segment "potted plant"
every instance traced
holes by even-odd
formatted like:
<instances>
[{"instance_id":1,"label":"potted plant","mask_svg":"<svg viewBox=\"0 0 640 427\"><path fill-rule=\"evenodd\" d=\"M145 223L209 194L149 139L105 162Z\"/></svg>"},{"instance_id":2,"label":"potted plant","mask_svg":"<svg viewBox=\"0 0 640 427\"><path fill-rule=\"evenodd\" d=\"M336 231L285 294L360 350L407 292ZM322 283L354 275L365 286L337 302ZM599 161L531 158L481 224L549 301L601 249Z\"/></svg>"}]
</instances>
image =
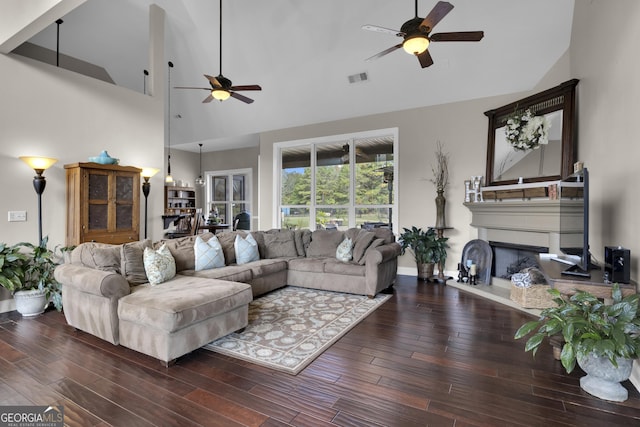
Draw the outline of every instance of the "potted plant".
<instances>
[{"instance_id":1,"label":"potted plant","mask_svg":"<svg viewBox=\"0 0 640 427\"><path fill-rule=\"evenodd\" d=\"M403 233L400 234L399 239L403 255L408 248L413 252L418 271L418 278L422 280L429 280L433 275L435 262L444 264L447 255L446 248L448 247L447 242L448 238L438 238L436 232L433 228L429 228L425 231L412 225L412 229L403 228Z\"/></svg>"},{"instance_id":2,"label":"potted plant","mask_svg":"<svg viewBox=\"0 0 640 427\"><path fill-rule=\"evenodd\" d=\"M576 362L588 375L580 379L581 388L593 395L607 400L622 401L627 399L628 391L618 383L629 378L633 360L640 356L640 314L638 310L640 295L634 294L623 298L618 283L612 285L612 304L606 304L588 292L578 290L570 297L562 296L557 289L549 289L557 306L545 309L541 313L539 320L528 322L521 326L515 334L515 339L520 339L537 330L526 342L524 351L532 351L534 356L546 336L561 335L564 340L560 357L562 364L568 373L573 372Z\"/></svg>"},{"instance_id":3,"label":"potted plant","mask_svg":"<svg viewBox=\"0 0 640 427\"><path fill-rule=\"evenodd\" d=\"M0 242L0 285L12 293L16 302L16 309L24 316L32 316L42 313L50 301L59 312L62 308L61 286L54 277L54 271L57 265L54 253L47 248L47 240L46 236L38 246L23 242L10 246Z\"/></svg>"}]
</instances>

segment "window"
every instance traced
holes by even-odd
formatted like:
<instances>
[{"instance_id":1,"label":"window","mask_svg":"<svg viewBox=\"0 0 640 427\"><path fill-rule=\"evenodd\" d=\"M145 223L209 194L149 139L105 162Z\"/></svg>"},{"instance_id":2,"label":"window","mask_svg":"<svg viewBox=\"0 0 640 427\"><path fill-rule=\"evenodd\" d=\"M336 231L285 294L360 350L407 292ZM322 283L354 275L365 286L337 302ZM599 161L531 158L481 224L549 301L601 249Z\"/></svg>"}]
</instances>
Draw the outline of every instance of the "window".
<instances>
[{"instance_id":1,"label":"window","mask_svg":"<svg viewBox=\"0 0 640 427\"><path fill-rule=\"evenodd\" d=\"M205 172L206 182L206 205L205 209L209 214L217 209L218 216L224 223L231 224L235 216L239 213L244 210L251 212L251 191L252 173L251 169L242 169L238 170Z\"/></svg>"},{"instance_id":2,"label":"window","mask_svg":"<svg viewBox=\"0 0 640 427\"><path fill-rule=\"evenodd\" d=\"M392 227L394 221L396 197L396 185L394 180L397 128L378 131L309 140L284 142L275 144L276 165L279 171L277 214L277 228L344 229L352 227Z\"/></svg>"}]
</instances>

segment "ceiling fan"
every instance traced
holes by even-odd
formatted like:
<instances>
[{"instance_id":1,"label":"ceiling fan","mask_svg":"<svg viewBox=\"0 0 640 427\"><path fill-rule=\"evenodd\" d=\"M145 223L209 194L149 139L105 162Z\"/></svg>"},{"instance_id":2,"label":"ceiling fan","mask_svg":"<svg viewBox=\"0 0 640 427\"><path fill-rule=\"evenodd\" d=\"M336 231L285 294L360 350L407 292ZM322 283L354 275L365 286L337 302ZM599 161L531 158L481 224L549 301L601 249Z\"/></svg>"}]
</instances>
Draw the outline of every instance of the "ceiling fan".
<instances>
[{"instance_id":1,"label":"ceiling fan","mask_svg":"<svg viewBox=\"0 0 640 427\"><path fill-rule=\"evenodd\" d=\"M415 0L415 17L404 23L399 31L378 26L372 25L363 25L362 29L390 34L394 35L398 37L403 37L404 41L385 50L367 59L367 61L379 58L392 52L402 47L408 53L416 55L422 68L425 68L433 64L433 60L428 50L429 42L456 41L480 41L484 35L484 31L448 32L438 33L431 35L430 34L434 27L452 10L454 6L447 2L439 1L424 19L418 16L418 0Z\"/></svg>"},{"instance_id":2,"label":"ceiling fan","mask_svg":"<svg viewBox=\"0 0 640 427\"><path fill-rule=\"evenodd\" d=\"M203 101L203 103L207 103L215 99L222 101L232 97L248 104L253 103L254 100L238 93L238 91L259 91L263 89L258 85L245 85L233 86L232 81L222 75L222 0L220 0L220 43L219 58L220 72L218 76L214 77L206 74L204 75L207 79L211 87L207 88L193 87L174 87L177 89L200 89L210 91L210 94Z\"/></svg>"}]
</instances>

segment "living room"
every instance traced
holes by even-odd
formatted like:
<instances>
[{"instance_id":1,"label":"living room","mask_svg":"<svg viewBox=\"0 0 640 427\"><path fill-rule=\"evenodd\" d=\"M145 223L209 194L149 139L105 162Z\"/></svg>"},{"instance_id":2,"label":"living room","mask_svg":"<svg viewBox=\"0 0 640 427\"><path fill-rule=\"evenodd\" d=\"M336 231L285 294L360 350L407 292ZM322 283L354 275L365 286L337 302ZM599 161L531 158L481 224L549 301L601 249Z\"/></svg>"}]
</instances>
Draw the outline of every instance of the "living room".
<instances>
[{"instance_id":1,"label":"living room","mask_svg":"<svg viewBox=\"0 0 640 427\"><path fill-rule=\"evenodd\" d=\"M579 79L577 103L578 121L578 157L591 171L591 249L595 259L602 260L604 245L621 245L631 250L632 278L638 277L638 222L634 214L639 202L635 198L639 182L635 167L635 122L638 60L635 43L639 36L640 5L634 1L575 0L570 43L567 51L533 84L521 91L468 100L261 132L258 147L207 153L202 157L206 171L248 166L253 169L257 189L254 193L254 225L258 230L275 227L272 146L278 142L350 133L373 129L397 128L400 136L398 156L398 226L430 226L435 218L435 190L427 182L437 141L443 141L451 154L450 185L447 191L447 222L453 229L448 234L451 246L446 271L454 272L464 244L478 235L471 225L471 213L463 206L465 181L470 175L484 175L487 144L487 121L484 112L574 78ZM167 156L163 89L166 83L162 78L148 82L157 96L146 96L60 69L10 54L0 55L2 75L2 150L0 174L6 184L1 191L5 211L27 210L27 222L1 222L0 232L7 243L37 239L36 200L31 181L33 173L17 157L24 155L44 155L58 158L58 163L46 171L47 188L43 196L43 227L52 245L65 245L65 164L83 161L105 149L124 164L160 167L163 171L151 179L149 212L161 212L163 208L162 185ZM171 153L172 174L192 182L198 174L198 153L173 149ZM157 240L164 233L160 215L149 215L150 237ZM415 276L415 265L409 255L400 258L399 274ZM2 14L0 27L15 30L21 20L12 14ZM157 54L152 65L162 74L166 68L166 58Z\"/></svg>"},{"instance_id":2,"label":"living room","mask_svg":"<svg viewBox=\"0 0 640 427\"><path fill-rule=\"evenodd\" d=\"M400 137L398 160L398 185L399 227L414 225L428 227L435 219L434 192L427 185L436 142L441 141L451 154L450 185L447 191L447 224L452 227L447 270L454 271L465 242L477 237L476 230L470 226L470 212L464 206L464 180L473 175L482 175L485 169L487 120L483 112L546 89L572 78L581 79L577 90L578 132L577 158L592 171L591 249L596 259L602 259L604 245L622 245L635 253L638 249L635 237L639 234L633 212L636 205L633 182L631 124L633 76L635 56L625 54L630 32L636 29L629 18L636 9L633 3L608 6L578 1L575 5L570 48L529 91L360 117L260 133L258 147L203 154L203 166L207 171L249 166L254 170L254 205L261 208L253 211L254 227L263 229L275 226L272 146L277 142L351 133L371 129L398 128ZM152 178L148 212L163 212L162 184L167 155L164 145L162 96L144 96L60 69L12 55L3 55L3 89L6 100L3 124L5 143L2 172L5 182L15 181L16 175L27 177L2 190L7 210L28 210L29 219L34 218L36 201L28 178L32 172L17 158L22 155L46 155L58 158L58 163L46 172L47 190L43 195L44 216L43 225L52 245L64 244L65 205L64 164L82 161L106 149L123 164L160 167L164 172ZM198 154L174 149L171 153L173 175L192 182L197 175ZM613 49L590 30L590 20L610 16L620 34ZM36 222L0 223L4 240L14 242L33 232ZM162 236L163 224L159 215L148 215L150 237ZM413 274L413 260L406 256L400 259L400 273ZM148 85L161 95L165 83L155 80ZM636 275L638 258L632 257L632 277ZM36 91L38 103L31 103L30 91ZM166 66L163 60L158 60L157 68L164 72Z\"/></svg>"}]
</instances>

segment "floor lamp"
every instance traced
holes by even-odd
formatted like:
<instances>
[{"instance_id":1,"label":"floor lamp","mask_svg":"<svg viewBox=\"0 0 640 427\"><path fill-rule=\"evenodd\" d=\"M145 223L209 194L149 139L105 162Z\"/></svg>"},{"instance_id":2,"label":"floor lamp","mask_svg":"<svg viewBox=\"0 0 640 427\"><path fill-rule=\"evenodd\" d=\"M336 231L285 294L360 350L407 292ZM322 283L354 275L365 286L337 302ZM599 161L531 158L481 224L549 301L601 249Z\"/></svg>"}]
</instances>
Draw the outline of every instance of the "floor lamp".
<instances>
[{"instance_id":1,"label":"floor lamp","mask_svg":"<svg viewBox=\"0 0 640 427\"><path fill-rule=\"evenodd\" d=\"M150 184L149 179L155 175L160 170L155 168L143 168L141 175L144 180L142 187L143 194L145 198L144 226L144 238L147 239L147 224L148 220L147 209L148 196L150 191Z\"/></svg>"},{"instance_id":2,"label":"floor lamp","mask_svg":"<svg viewBox=\"0 0 640 427\"><path fill-rule=\"evenodd\" d=\"M29 156L18 157L36 171L36 175L33 179L33 185L38 197L38 208L39 244L40 246L43 240L42 231L42 218L41 197L46 185L46 178L41 174L47 169L57 162L57 159L53 158Z\"/></svg>"}]
</instances>

